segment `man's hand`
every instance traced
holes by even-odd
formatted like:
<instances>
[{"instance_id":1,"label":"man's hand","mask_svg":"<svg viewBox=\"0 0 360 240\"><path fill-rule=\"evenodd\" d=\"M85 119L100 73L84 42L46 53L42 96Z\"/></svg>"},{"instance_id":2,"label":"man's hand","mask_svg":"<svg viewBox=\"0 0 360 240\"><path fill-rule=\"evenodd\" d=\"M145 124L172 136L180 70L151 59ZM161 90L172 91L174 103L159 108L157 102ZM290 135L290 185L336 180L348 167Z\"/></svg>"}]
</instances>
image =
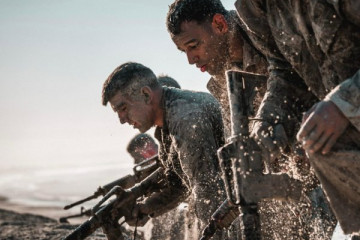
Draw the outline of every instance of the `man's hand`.
<instances>
[{"instance_id":1,"label":"man's hand","mask_svg":"<svg viewBox=\"0 0 360 240\"><path fill-rule=\"evenodd\" d=\"M331 149L331 148L336 142L339 137L345 130L349 124L349 121L338 108L334 103L329 100L325 100L320 102L312 107L304 116L303 123L297 135L297 139L302 142L304 149L311 153L319 151L323 154L327 154Z\"/></svg>"},{"instance_id":2,"label":"man's hand","mask_svg":"<svg viewBox=\"0 0 360 240\"><path fill-rule=\"evenodd\" d=\"M126 216L125 219L126 223L131 226L144 226L146 223L150 218L148 215L149 215L149 210L146 204L139 203L137 204L136 204L131 212L131 216Z\"/></svg>"},{"instance_id":3,"label":"man's hand","mask_svg":"<svg viewBox=\"0 0 360 240\"><path fill-rule=\"evenodd\" d=\"M270 125L269 123L265 122L257 121L259 122L256 122L253 128L251 135L256 141L259 144L263 151L265 151L268 156L270 156L270 159L275 159L282 151L286 146L288 142L288 139L285 131L282 124L278 124L274 126Z\"/></svg>"}]
</instances>

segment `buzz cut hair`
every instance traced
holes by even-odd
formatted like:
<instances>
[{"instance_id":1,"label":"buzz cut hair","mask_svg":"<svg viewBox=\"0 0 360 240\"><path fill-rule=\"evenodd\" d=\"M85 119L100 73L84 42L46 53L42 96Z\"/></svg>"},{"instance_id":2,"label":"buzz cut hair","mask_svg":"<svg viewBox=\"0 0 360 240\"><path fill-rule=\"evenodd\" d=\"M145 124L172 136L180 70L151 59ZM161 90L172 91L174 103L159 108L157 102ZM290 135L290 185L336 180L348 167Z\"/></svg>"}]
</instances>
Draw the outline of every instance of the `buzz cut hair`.
<instances>
[{"instance_id":1,"label":"buzz cut hair","mask_svg":"<svg viewBox=\"0 0 360 240\"><path fill-rule=\"evenodd\" d=\"M167 17L167 28L169 33L173 36L178 35L181 31L181 24L186 21L195 21L199 24L205 23L204 22L212 19L215 14L221 14L225 16L228 12L224 7L220 0L176 0L170 5Z\"/></svg>"},{"instance_id":2,"label":"buzz cut hair","mask_svg":"<svg viewBox=\"0 0 360 240\"><path fill-rule=\"evenodd\" d=\"M112 97L119 91L123 93L133 97L140 94L140 90L143 86L147 86L153 89L160 87L156 76L151 69L139 63L133 62L127 62L117 67L109 76L106 80L103 85L102 92L102 103L105 107Z\"/></svg>"}]
</instances>

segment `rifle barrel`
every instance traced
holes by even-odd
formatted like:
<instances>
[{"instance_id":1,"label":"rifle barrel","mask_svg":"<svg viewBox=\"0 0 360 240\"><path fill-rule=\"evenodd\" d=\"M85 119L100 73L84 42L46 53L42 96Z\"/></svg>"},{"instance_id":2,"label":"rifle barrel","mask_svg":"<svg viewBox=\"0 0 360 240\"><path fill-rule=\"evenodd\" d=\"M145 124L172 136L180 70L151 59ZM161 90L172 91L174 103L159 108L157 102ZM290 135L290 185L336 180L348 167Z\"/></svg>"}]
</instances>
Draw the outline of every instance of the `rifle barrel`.
<instances>
[{"instance_id":1,"label":"rifle barrel","mask_svg":"<svg viewBox=\"0 0 360 240\"><path fill-rule=\"evenodd\" d=\"M97 196L98 195L94 194L88 197L83 199L71 204L65 206L64 209L65 210L69 209L75 206L83 203L90 200L97 198Z\"/></svg>"},{"instance_id":2,"label":"rifle barrel","mask_svg":"<svg viewBox=\"0 0 360 240\"><path fill-rule=\"evenodd\" d=\"M110 191L113 187L118 186L120 186L125 189L132 187L134 184L135 186L136 181L135 177L132 175L129 174L116 180L107 184L102 187L100 187L103 191L103 195Z\"/></svg>"},{"instance_id":3,"label":"rifle barrel","mask_svg":"<svg viewBox=\"0 0 360 240\"><path fill-rule=\"evenodd\" d=\"M67 219L72 218L80 217L85 216L91 216L91 209L85 210L82 206L81 212L78 214L70 215L65 217L61 217L59 220L60 223L66 223L68 222Z\"/></svg>"},{"instance_id":4,"label":"rifle barrel","mask_svg":"<svg viewBox=\"0 0 360 240\"><path fill-rule=\"evenodd\" d=\"M138 164L133 168L135 175L133 175L129 174L103 186L98 188L98 190L92 195L86 198L65 206L64 209L65 210L69 209L75 206L96 198L101 195L105 195L108 192L114 187L116 186L120 186L124 189L127 189L133 187L137 182L141 181L153 172L158 168L157 164L158 158L157 154L156 156L150 158L145 160Z\"/></svg>"}]
</instances>

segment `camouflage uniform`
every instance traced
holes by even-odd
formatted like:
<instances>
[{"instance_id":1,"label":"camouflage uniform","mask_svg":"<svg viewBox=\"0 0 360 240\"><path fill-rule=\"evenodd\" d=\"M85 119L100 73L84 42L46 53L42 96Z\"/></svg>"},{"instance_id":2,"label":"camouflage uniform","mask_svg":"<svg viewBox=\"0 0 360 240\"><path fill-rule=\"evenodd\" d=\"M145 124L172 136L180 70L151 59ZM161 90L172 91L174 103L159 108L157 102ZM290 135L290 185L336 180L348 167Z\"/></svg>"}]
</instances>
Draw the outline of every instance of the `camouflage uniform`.
<instances>
[{"instance_id":1,"label":"camouflage uniform","mask_svg":"<svg viewBox=\"0 0 360 240\"><path fill-rule=\"evenodd\" d=\"M159 153L159 157L166 170L166 175L169 185L159 193L156 193L146 199L148 206L152 206L154 211L152 215L155 217L171 209L190 196L189 205L189 210L196 218L191 221L192 225L199 223L195 232L199 233L207 223L211 215L226 197L221 179L216 152L218 148L224 144L223 135L223 126L221 116L220 107L218 103L210 94L176 89L172 88L163 88L162 107L164 114L163 127L156 127L155 137L159 140L160 146ZM199 236L190 236L186 239L197 239Z\"/></svg>"},{"instance_id":2,"label":"camouflage uniform","mask_svg":"<svg viewBox=\"0 0 360 240\"><path fill-rule=\"evenodd\" d=\"M360 89L359 71L360 65L360 6L357 1L347 0L287 0L283 1L271 0L237 0L236 5L239 14L254 45L267 57L270 64L270 75L266 97L260 110L260 116L271 124L274 120L270 113L277 115L282 119L297 106L290 104L295 101L309 107L307 103L314 98L309 93L313 94L317 100L329 99L336 104L352 124L348 131L333 149L333 152L325 157L318 154L310 156L312 164L329 198L333 209L345 232L360 231L360 188L358 179L360 175L359 147ZM349 177L357 178L352 182ZM288 104L283 104L286 99ZM346 145L342 144L346 140Z\"/></svg>"},{"instance_id":3,"label":"camouflage uniform","mask_svg":"<svg viewBox=\"0 0 360 240\"><path fill-rule=\"evenodd\" d=\"M327 206L322 199L323 196L321 190L317 189L313 194L315 199L312 205L310 199L304 194L304 200L300 203L283 202L270 199L264 200L259 203L259 208L263 239L306 239L313 231L314 219L316 214L321 214L328 209L314 210L320 201L325 209ZM264 56L254 47L242 28L240 18L231 11L230 23L234 26L232 34L235 36L240 35L244 41L243 50L243 58L238 60L238 62L233 62L231 70L239 70L261 74L267 74L267 70L268 64ZM272 167L273 172L285 172L291 176L300 180L303 182L303 187L307 188L311 187L310 191L319 185L313 173L309 171L308 164L304 162L305 156L299 156L293 145L292 148L282 156L277 159ZM226 131L225 136L230 136L230 113L225 74L222 76L212 76L207 86L208 89L214 97L218 99L222 106L223 119ZM285 120L288 128L287 134L290 140L290 145L295 142L295 129L299 129L299 119L295 118L297 113L292 113L290 118L287 116ZM254 101L255 110L258 109L266 91L266 84L264 81L264 86L260 87ZM328 226L332 224L316 224ZM304 111L305 107L298 111ZM299 229L305 229L300 232Z\"/></svg>"},{"instance_id":4,"label":"camouflage uniform","mask_svg":"<svg viewBox=\"0 0 360 240\"><path fill-rule=\"evenodd\" d=\"M180 208L180 206L176 208L169 211L165 213L160 216L150 219L153 226L151 230L151 240L186 240L185 235L186 230L185 225L185 219L187 208Z\"/></svg>"},{"instance_id":5,"label":"camouflage uniform","mask_svg":"<svg viewBox=\"0 0 360 240\"><path fill-rule=\"evenodd\" d=\"M266 60L251 44L251 42L244 38L243 53L243 58L238 60L237 62L233 62L231 69L225 69L228 70L239 70L261 74L267 74L267 64ZM228 137L230 136L230 112L229 101L227 93L227 85L225 76L225 72L223 76L212 76L207 85L207 88L212 95L219 101L221 105L224 125L225 132L225 136ZM237 16L235 11L230 11L230 20L229 18L230 25L232 25L234 29L231 33L234 36L244 36L243 31L240 26L240 21ZM265 81L263 87L259 89L258 99L255 105L258 106L266 89L266 85Z\"/></svg>"}]
</instances>

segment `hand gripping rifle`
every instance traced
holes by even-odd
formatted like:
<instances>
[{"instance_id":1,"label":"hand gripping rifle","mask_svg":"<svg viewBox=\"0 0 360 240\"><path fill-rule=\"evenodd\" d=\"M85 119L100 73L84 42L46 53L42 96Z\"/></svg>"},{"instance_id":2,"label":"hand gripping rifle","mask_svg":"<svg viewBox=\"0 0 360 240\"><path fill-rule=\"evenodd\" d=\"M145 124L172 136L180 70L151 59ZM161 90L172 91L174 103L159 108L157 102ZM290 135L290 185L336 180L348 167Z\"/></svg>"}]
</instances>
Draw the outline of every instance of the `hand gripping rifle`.
<instances>
[{"instance_id":1,"label":"hand gripping rifle","mask_svg":"<svg viewBox=\"0 0 360 240\"><path fill-rule=\"evenodd\" d=\"M217 229L228 227L236 217L237 208L240 208L241 215L242 235L247 240L261 240L261 235L260 218L258 212L258 202L263 199L268 199L272 198L286 200L292 199L299 200L301 192L299 181L292 179L286 174L273 174L269 173L265 174L263 170L264 166L270 169L270 159L262 159L261 149L254 139L250 137L249 130L249 116L253 114L253 99L255 95L257 87L263 85L266 80L266 76L240 71L229 71L226 73L231 115L231 135L226 144L218 150L219 163L223 173L223 178L228 199L223 203L213 215L208 226L204 230L201 240L210 239Z\"/></svg>"},{"instance_id":2,"label":"hand gripping rifle","mask_svg":"<svg viewBox=\"0 0 360 240\"><path fill-rule=\"evenodd\" d=\"M99 203L92 208L92 217L78 227L70 234L62 240L82 240L89 236L99 228L101 227L106 235L108 240L124 240L118 222L120 218L130 216L137 199L150 193L161 189L165 184L163 172L163 168L159 168L139 183L135 184L135 186L125 190L119 186L116 186L109 191ZM113 195L116 195L116 198L105 205L101 205Z\"/></svg>"},{"instance_id":3,"label":"hand gripping rifle","mask_svg":"<svg viewBox=\"0 0 360 240\"><path fill-rule=\"evenodd\" d=\"M149 175L155 170L159 167L158 162L158 157L157 155L151 158L146 159L133 167L133 175L129 174L116 180L98 188L94 193L94 194L90 196L71 204L65 206L63 210L66 210L90 200L94 199L102 195L103 196L111 190L114 186L119 186L125 189L129 188L135 185L135 183L139 182ZM74 214L73 216L65 217L63 218L75 217ZM86 214L81 214L79 216L87 215Z\"/></svg>"}]
</instances>

